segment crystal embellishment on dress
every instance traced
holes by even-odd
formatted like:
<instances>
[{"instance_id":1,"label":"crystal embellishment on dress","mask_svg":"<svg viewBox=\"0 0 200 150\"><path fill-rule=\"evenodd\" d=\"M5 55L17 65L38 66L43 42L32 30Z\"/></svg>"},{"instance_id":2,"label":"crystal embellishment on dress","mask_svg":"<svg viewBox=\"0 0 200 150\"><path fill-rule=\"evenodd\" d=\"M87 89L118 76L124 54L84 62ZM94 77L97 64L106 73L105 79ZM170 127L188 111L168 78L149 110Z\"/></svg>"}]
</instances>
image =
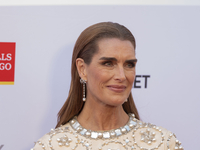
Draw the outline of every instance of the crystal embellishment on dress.
<instances>
[{"instance_id":1,"label":"crystal embellishment on dress","mask_svg":"<svg viewBox=\"0 0 200 150\"><path fill-rule=\"evenodd\" d=\"M177 140L176 139L175 150L182 150L185 149L181 146L181 142Z\"/></svg>"},{"instance_id":2,"label":"crystal embellishment on dress","mask_svg":"<svg viewBox=\"0 0 200 150\"><path fill-rule=\"evenodd\" d=\"M94 139L108 139L113 138L126 134L132 130L137 124L137 119L135 119L135 115L133 114L129 114L129 119L128 123L124 126L120 128L108 131L102 131L100 132L88 130L82 127L78 121L77 122L77 117L74 117L70 122L71 127L75 130L75 132L87 138Z\"/></svg>"},{"instance_id":3,"label":"crystal embellishment on dress","mask_svg":"<svg viewBox=\"0 0 200 150\"><path fill-rule=\"evenodd\" d=\"M88 147L89 147L89 143L85 143L85 146Z\"/></svg>"},{"instance_id":4,"label":"crystal embellishment on dress","mask_svg":"<svg viewBox=\"0 0 200 150\"><path fill-rule=\"evenodd\" d=\"M148 123L143 123L141 122L137 124L140 126L135 127L132 137L133 137L134 144L140 149L143 150L156 150L163 145L164 141L164 135L161 129L158 127L152 124ZM136 134L138 134L138 131L140 135L141 133L141 139L136 138L135 135ZM158 137L162 137L157 141L156 140L156 145L151 143L154 142ZM146 145L144 144L141 143L146 143Z\"/></svg>"},{"instance_id":5,"label":"crystal embellishment on dress","mask_svg":"<svg viewBox=\"0 0 200 150\"><path fill-rule=\"evenodd\" d=\"M176 143L175 144L175 148L173 149L178 150L183 150L185 149L181 146L181 142L177 140L175 141ZM172 137L177 137L172 133L170 133L169 138L167 140L167 147L168 149L166 150L173 150L171 149L170 148L170 144L169 143Z\"/></svg>"},{"instance_id":6,"label":"crystal embellishment on dress","mask_svg":"<svg viewBox=\"0 0 200 150\"><path fill-rule=\"evenodd\" d=\"M128 131L130 131L130 127L127 125L125 125L124 128Z\"/></svg>"},{"instance_id":7,"label":"crystal embellishment on dress","mask_svg":"<svg viewBox=\"0 0 200 150\"><path fill-rule=\"evenodd\" d=\"M117 136L120 136L122 134L120 129L116 129L115 132Z\"/></svg>"},{"instance_id":8,"label":"crystal embellishment on dress","mask_svg":"<svg viewBox=\"0 0 200 150\"><path fill-rule=\"evenodd\" d=\"M110 134L111 137L115 137L116 135L116 134L113 130Z\"/></svg>"},{"instance_id":9,"label":"crystal embellishment on dress","mask_svg":"<svg viewBox=\"0 0 200 150\"><path fill-rule=\"evenodd\" d=\"M141 141L145 142L146 143L151 144L151 143L156 141L155 138L155 132L151 132L151 131L148 127L148 129L145 130L147 131L143 131L143 130L140 132L141 136Z\"/></svg>"},{"instance_id":10,"label":"crystal embellishment on dress","mask_svg":"<svg viewBox=\"0 0 200 150\"><path fill-rule=\"evenodd\" d=\"M124 140L126 143L129 143L130 141L128 138Z\"/></svg>"},{"instance_id":11,"label":"crystal embellishment on dress","mask_svg":"<svg viewBox=\"0 0 200 150\"><path fill-rule=\"evenodd\" d=\"M36 142L37 146L36 147L40 146L40 149L45 150L57 150L58 145L62 149L82 150L90 150L98 148L98 150L109 150L107 149L114 150L119 149L121 146L120 150L157 150L161 149L172 150L183 150L183 148L178 140L174 141L177 137L171 133L166 134L166 131L161 128L149 123L145 123L135 118L130 113L129 118L129 122L124 126L117 129L112 130L108 131L100 131L100 132L88 130L82 127L77 121L76 117L71 120L68 124L51 130L47 135L48 136L46 140L41 140ZM100 145L95 144L98 140L102 141ZM148 144L149 141L155 141L152 139L156 139L156 142L152 142ZM31 150L35 150L38 148L34 148ZM143 134L148 132L149 134ZM141 141L142 137L144 140ZM146 137L146 142L144 141ZM116 147L112 145L118 146Z\"/></svg>"},{"instance_id":12,"label":"crystal embellishment on dress","mask_svg":"<svg viewBox=\"0 0 200 150\"><path fill-rule=\"evenodd\" d=\"M76 130L80 125L77 121L73 124L73 126Z\"/></svg>"},{"instance_id":13,"label":"crystal embellishment on dress","mask_svg":"<svg viewBox=\"0 0 200 150\"><path fill-rule=\"evenodd\" d=\"M68 135L64 135L63 137L57 139L58 145L61 146L67 146L67 148L72 140L71 139L66 136Z\"/></svg>"},{"instance_id":14,"label":"crystal embellishment on dress","mask_svg":"<svg viewBox=\"0 0 200 150\"><path fill-rule=\"evenodd\" d=\"M107 139L110 138L110 133L108 132L104 132L103 134L103 138Z\"/></svg>"},{"instance_id":15,"label":"crystal embellishment on dress","mask_svg":"<svg viewBox=\"0 0 200 150\"><path fill-rule=\"evenodd\" d=\"M87 131L88 130L84 129L79 133L82 135L84 135Z\"/></svg>"},{"instance_id":16,"label":"crystal embellishment on dress","mask_svg":"<svg viewBox=\"0 0 200 150\"><path fill-rule=\"evenodd\" d=\"M98 133L96 132L91 132L91 137L95 139L98 137Z\"/></svg>"}]
</instances>

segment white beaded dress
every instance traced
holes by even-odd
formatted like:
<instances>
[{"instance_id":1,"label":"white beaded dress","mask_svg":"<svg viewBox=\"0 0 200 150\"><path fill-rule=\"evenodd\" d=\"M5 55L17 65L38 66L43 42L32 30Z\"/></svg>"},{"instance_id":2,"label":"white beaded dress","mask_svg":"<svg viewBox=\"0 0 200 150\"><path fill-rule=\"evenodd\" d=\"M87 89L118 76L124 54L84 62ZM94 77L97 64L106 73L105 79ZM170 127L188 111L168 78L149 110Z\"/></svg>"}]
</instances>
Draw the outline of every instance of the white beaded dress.
<instances>
[{"instance_id":1,"label":"white beaded dress","mask_svg":"<svg viewBox=\"0 0 200 150\"><path fill-rule=\"evenodd\" d=\"M30 150L183 150L183 147L181 146L181 142L178 141L173 133L161 127L158 127L154 125L149 123L145 123L141 121L136 119L133 114L129 114L129 120L127 124L121 128L115 129L108 131L98 131L98 132L85 129L79 123L75 117L70 121L66 124L56 129L52 129L49 133L45 135L35 143L35 147Z\"/></svg>"}]
</instances>

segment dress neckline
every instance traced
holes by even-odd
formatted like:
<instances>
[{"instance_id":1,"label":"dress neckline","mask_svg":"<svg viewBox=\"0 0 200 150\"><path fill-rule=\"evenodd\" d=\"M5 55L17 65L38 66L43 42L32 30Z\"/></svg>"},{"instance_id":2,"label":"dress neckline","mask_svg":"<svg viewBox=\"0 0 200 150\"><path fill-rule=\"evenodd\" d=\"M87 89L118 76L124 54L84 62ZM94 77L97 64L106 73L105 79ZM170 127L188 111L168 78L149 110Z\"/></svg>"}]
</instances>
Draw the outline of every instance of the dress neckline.
<instances>
[{"instance_id":1,"label":"dress neckline","mask_svg":"<svg viewBox=\"0 0 200 150\"><path fill-rule=\"evenodd\" d=\"M129 120L127 124L119 128L111 130L105 131L94 131L86 129L80 125L80 124L77 119L77 117L74 117L70 122L70 124L73 130L82 136L83 136L90 139L106 139L115 138L128 133L129 132L134 128L136 127L137 123L137 119L136 119L134 114L129 114Z\"/></svg>"}]
</instances>

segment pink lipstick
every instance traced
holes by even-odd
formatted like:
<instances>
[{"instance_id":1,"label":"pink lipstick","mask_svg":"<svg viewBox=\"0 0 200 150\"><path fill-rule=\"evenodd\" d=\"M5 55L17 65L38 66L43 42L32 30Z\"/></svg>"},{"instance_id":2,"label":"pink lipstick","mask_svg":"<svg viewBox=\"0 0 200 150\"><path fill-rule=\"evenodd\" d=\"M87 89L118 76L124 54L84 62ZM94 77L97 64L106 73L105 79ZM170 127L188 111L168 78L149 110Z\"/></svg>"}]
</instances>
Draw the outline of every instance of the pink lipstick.
<instances>
[{"instance_id":1,"label":"pink lipstick","mask_svg":"<svg viewBox=\"0 0 200 150\"><path fill-rule=\"evenodd\" d=\"M112 91L119 93L123 92L126 88L126 86L122 85L111 85L107 86L108 88L109 89Z\"/></svg>"}]
</instances>

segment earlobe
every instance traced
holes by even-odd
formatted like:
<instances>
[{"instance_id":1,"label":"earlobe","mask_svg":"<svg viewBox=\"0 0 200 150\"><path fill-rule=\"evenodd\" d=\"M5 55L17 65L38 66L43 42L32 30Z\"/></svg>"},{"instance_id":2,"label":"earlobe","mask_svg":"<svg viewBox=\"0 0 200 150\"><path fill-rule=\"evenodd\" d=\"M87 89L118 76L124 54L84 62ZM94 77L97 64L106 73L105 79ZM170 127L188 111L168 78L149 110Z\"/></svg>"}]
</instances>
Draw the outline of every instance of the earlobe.
<instances>
[{"instance_id":1,"label":"earlobe","mask_svg":"<svg viewBox=\"0 0 200 150\"><path fill-rule=\"evenodd\" d=\"M86 75L86 65L83 59L81 58L77 58L76 60L76 64L77 70L79 74L80 78L84 79L82 80L87 80Z\"/></svg>"}]
</instances>

